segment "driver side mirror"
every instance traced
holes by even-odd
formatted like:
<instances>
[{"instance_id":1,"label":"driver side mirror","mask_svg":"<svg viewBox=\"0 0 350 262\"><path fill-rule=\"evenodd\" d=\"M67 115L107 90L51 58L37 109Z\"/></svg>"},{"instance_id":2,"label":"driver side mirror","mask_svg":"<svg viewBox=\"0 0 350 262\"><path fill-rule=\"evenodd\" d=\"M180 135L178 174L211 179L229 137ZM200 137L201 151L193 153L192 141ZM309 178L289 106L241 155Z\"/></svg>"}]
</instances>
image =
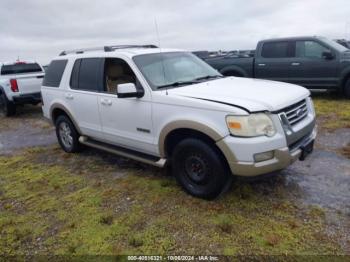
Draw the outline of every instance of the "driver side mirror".
<instances>
[{"instance_id":1,"label":"driver side mirror","mask_svg":"<svg viewBox=\"0 0 350 262\"><path fill-rule=\"evenodd\" d=\"M330 51L325 51L322 53L322 57L327 60L332 60L334 57L333 53Z\"/></svg>"},{"instance_id":2,"label":"driver side mirror","mask_svg":"<svg viewBox=\"0 0 350 262\"><path fill-rule=\"evenodd\" d=\"M142 90L137 90L137 89L134 83L128 83L124 84L119 84L117 87L117 94L118 98L129 98L133 97L140 98L144 95L144 91Z\"/></svg>"}]
</instances>

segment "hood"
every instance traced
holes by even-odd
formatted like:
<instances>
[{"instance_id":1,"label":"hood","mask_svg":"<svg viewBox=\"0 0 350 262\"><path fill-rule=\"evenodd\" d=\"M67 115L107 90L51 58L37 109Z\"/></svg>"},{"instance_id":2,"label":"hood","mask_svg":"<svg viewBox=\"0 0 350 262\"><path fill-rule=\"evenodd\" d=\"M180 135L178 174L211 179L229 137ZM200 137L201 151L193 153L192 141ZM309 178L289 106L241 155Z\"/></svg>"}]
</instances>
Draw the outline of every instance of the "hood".
<instances>
[{"instance_id":1,"label":"hood","mask_svg":"<svg viewBox=\"0 0 350 262\"><path fill-rule=\"evenodd\" d=\"M246 109L251 112L264 111L276 111L295 103L309 96L310 92L303 87L291 84L279 82L264 80L253 79L233 77L228 77L197 84L181 87L167 90L169 94L205 100L237 106Z\"/></svg>"}]
</instances>

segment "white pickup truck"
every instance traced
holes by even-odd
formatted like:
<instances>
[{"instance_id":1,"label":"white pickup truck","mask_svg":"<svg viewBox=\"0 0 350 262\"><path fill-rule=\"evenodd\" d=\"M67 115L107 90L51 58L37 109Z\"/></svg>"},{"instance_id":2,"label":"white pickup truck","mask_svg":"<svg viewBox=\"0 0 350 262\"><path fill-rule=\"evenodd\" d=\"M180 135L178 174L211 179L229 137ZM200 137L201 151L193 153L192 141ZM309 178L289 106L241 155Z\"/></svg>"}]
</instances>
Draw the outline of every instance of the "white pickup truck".
<instances>
[{"instance_id":1,"label":"white pickup truck","mask_svg":"<svg viewBox=\"0 0 350 262\"><path fill-rule=\"evenodd\" d=\"M316 136L314 107L308 90L300 86L272 81L231 77L224 77L214 69L196 56L182 50L160 49L153 46L108 46L101 48L64 52L53 60L46 72L42 87L43 113L56 127L57 138L63 150L70 153L77 152L81 144L93 147L160 167L169 164L180 185L189 193L195 196L208 199L214 198L227 188L233 176L256 176L284 169L298 159L303 160L312 152L314 140Z\"/></svg>"},{"instance_id":2,"label":"white pickup truck","mask_svg":"<svg viewBox=\"0 0 350 262\"><path fill-rule=\"evenodd\" d=\"M31 62L15 61L17 62L5 63L0 64L0 112L6 116L11 116L15 114L17 105L30 104L38 104L41 100L41 94L40 90L42 81L44 76L44 71L41 65L35 62Z\"/></svg>"}]
</instances>

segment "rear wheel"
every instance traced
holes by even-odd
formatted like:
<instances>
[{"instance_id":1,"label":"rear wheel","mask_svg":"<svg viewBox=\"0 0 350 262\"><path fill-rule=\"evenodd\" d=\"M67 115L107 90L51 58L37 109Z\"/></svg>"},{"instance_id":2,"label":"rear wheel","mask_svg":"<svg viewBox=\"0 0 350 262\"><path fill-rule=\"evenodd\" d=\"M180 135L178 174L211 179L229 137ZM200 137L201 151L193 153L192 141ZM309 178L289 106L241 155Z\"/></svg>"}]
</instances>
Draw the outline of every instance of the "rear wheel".
<instances>
[{"instance_id":1,"label":"rear wheel","mask_svg":"<svg viewBox=\"0 0 350 262\"><path fill-rule=\"evenodd\" d=\"M179 183L185 191L194 196L206 199L214 199L225 189L230 182L231 175L219 152L212 146L198 139L189 138L182 141L178 144L174 150L172 158L172 170L174 175Z\"/></svg>"},{"instance_id":2,"label":"rear wheel","mask_svg":"<svg viewBox=\"0 0 350 262\"><path fill-rule=\"evenodd\" d=\"M345 97L350 99L350 77L346 82L344 88L343 93L345 96Z\"/></svg>"},{"instance_id":3,"label":"rear wheel","mask_svg":"<svg viewBox=\"0 0 350 262\"><path fill-rule=\"evenodd\" d=\"M56 127L56 133L59 143L63 150L69 153L74 153L80 151L81 147L79 141L79 134L71 121L67 116L63 115L62 115L57 118L55 125Z\"/></svg>"},{"instance_id":4,"label":"rear wheel","mask_svg":"<svg viewBox=\"0 0 350 262\"><path fill-rule=\"evenodd\" d=\"M9 101L4 93L1 93L0 96L0 114L5 116L8 117L14 115L16 112L16 105Z\"/></svg>"}]
</instances>

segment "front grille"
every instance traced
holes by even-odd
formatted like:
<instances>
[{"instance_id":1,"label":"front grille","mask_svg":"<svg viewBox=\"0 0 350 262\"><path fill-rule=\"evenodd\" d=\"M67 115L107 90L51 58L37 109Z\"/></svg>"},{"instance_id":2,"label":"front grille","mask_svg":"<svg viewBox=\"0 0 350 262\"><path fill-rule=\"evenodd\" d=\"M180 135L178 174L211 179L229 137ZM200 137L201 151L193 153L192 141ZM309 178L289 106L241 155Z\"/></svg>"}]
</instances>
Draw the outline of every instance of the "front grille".
<instances>
[{"instance_id":1,"label":"front grille","mask_svg":"<svg viewBox=\"0 0 350 262\"><path fill-rule=\"evenodd\" d=\"M287 107L282 110L281 109L281 113L285 115L290 125L293 126L300 122L301 121L306 117L308 113L308 109L307 105L306 100L302 100L302 101Z\"/></svg>"}]
</instances>

